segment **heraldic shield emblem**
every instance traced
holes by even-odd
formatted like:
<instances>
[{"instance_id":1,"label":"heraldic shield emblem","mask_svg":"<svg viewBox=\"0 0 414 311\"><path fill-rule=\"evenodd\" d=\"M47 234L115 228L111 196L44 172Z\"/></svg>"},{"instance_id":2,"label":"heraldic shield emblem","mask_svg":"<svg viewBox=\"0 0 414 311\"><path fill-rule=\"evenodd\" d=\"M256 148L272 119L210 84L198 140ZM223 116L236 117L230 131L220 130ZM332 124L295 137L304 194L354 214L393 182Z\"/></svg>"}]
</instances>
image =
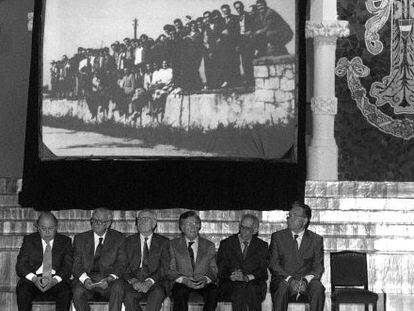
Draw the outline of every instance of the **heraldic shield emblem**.
<instances>
[{"instance_id":1,"label":"heraldic shield emblem","mask_svg":"<svg viewBox=\"0 0 414 311\"><path fill-rule=\"evenodd\" d=\"M363 55L369 55L374 63L376 58L389 54L389 70L382 78L372 82L369 89L363 79L373 75L370 68L364 64L363 56L357 56L350 59L343 57L338 60L335 74L340 77L346 77L348 86L353 100L368 122L383 132L407 140L414 138L414 33L413 29L414 17L414 0L365 0L366 14L367 18L364 27L364 38L366 51ZM388 47L390 51L383 51Z\"/></svg>"}]
</instances>

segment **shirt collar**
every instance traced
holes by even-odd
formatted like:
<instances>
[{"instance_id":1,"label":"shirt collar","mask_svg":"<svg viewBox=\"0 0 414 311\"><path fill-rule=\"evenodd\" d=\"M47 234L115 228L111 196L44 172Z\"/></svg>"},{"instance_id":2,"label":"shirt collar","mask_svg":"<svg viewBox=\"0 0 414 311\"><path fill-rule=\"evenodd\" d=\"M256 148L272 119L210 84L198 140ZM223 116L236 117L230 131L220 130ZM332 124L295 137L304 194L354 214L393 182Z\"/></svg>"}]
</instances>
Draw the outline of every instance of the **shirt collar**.
<instances>
[{"instance_id":1,"label":"shirt collar","mask_svg":"<svg viewBox=\"0 0 414 311\"><path fill-rule=\"evenodd\" d=\"M94 231L94 242L95 240L98 244L99 243L99 239L102 238L103 238L102 243L103 244L105 240L107 232L107 231L101 236L97 235Z\"/></svg>"},{"instance_id":2,"label":"shirt collar","mask_svg":"<svg viewBox=\"0 0 414 311\"><path fill-rule=\"evenodd\" d=\"M140 238L141 242L144 242L146 237L147 239L147 241L151 242L153 235L153 234L152 232L149 236L145 236L141 234L140 233Z\"/></svg>"},{"instance_id":3,"label":"shirt collar","mask_svg":"<svg viewBox=\"0 0 414 311\"><path fill-rule=\"evenodd\" d=\"M301 238L303 237L305 230L302 231L298 233L293 233L295 232L291 231L292 235L293 239L295 235L298 235L298 238L302 239Z\"/></svg>"},{"instance_id":4,"label":"shirt collar","mask_svg":"<svg viewBox=\"0 0 414 311\"><path fill-rule=\"evenodd\" d=\"M187 246L189 242L194 242L194 244L198 244L199 237L197 235L196 239L192 240L193 241L189 240L186 236L185 238L186 244Z\"/></svg>"},{"instance_id":5,"label":"shirt collar","mask_svg":"<svg viewBox=\"0 0 414 311\"><path fill-rule=\"evenodd\" d=\"M41 239L42 245L44 247L46 247L47 243L45 240ZM53 239L49 241L50 246L53 247L54 239Z\"/></svg>"},{"instance_id":6,"label":"shirt collar","mask_svg":"<svg viewBox=\"0 0 414 311\"><path fill-rule=\"evenodd\" d=\"M242 245L244 244L244 240L241 239L240 234L238 234L239 243ZM248 244L249 245L250 245L252 238L251 239L246 241Z\"/></svg>"}]
</instances>

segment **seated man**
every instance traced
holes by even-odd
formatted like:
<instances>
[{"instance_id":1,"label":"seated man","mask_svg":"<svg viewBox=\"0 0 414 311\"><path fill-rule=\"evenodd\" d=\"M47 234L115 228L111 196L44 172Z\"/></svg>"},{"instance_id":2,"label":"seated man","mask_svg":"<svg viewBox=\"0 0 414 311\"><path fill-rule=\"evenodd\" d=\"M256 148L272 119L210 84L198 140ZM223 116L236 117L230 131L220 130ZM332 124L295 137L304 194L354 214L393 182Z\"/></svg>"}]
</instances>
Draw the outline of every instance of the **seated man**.
<instances>
[{"instance_id":1,"label":"seated man","mask_svg":"<svg viewBox=\"0 0 414 311\"><path fill-rule=\"evenodd\" d=\"M145 311L159 311L166 296L169 288L169 283L167 279L167 273L169 265L169 239L154 232L157 225L157 221L156 212L149 210L141 210L136 219L136 225L139 233L129 236L126 240L124 246L127 257L127 267L124 276L126 292L124 302L126 311L142 311L139 301L147 300Z\"/></svg>"},{"instance_id":2,"label":"seated man","mask_svg":"<svg viewBox=\"0 0 414 311\"><path fill-rule=\"evenodd\" d=\"M90 311L88 301L95 297L99 299L109 299L109 311L121 311L122 303L124 296L124 291L123 282L119 279L123 274L125 269L126 261L123 245L125 239L123 234L110 228L113 217L112 211L104 208L98 208L93 213L90 221L92 230L78 234L74 238L74 255L73 274L74 278L73 287L73 299L74 305L77 311Z\"/></svg>"},{"instance_id":3,"label":"seated man","mask_svg":"<svg viewBox=\"0 0 414 311\"><path fill-rule=\"evenodd\" d=\"M219 299L225 301L232 301L232 311L261 311L261 303L265 298L267 287L266 283L268 276L267 268L268 252L268 244L257 237L259 226L259 220L255 215L249 214L243 215L239 225L239 233L231 236L221 241L217 256L219 287Z\"/></svg>"},{"instance_id":4,"label":"seated man","mask_svg":"<svg viewBox=\"0 0 414 311\"><path fill-rule=\"evenodd\" d=\"M266 0L257 0L256 4L257 8L257 12L255 24L255 30L253 37L257 50L256 56L260 56L260 54L266 54L278 56L289 54L285 46L293 39L293 32L289 25L276 11L267 6Z\"/></svg>"},{"instance_id":5,"label":"seated man","mask_svg":"<svg viewBox=\"0 0 414 311\"><path fill-rule=\"evenodd\" d=\"M308 205L295 202L289 212L287 219L288 228L272 234L270 248L269 247L270 259L269 269L272 275L270 287L273 303L273 310L278 311L286 311L288 307L288 303L289 299L297 300L303 295L307 297L310 302L311 311L323 311L325 300L325 289L320 280L324 270L324 257L323 238L319 235L307 229L309 225L311 217L311 210Z\"/></svg>"},{"instance_id":6,"label":"seated man","mask_svg":"<svg viewBox=\"0 0 414 311\"><path fill-rule=\"evenodd\" d=\"M69 311L72 294L69 283L73 261L71 239L68 237L57 233L58 221L54 215L50 212L42 212L36 221L36 225L38 232L25 236L17 258L16 267L17 274L20 278L16 288L18 311L30 311L32 308L32 301L36 298L42 298L54 300L56 303L56 311Z\"/></svg>"},{"instance_id":7,"label":"seated man","mask_svg":"<svg viewBox=\"0 0 414 311\"><path fill-rule=\"evenodd\" d=\"M217 268L215 256L215 247L212 242L199 236L199 232L201 228L201 220L197 214L193 211L187 211L180 215L179 222L179 227L183 236L170 241L170 263L168 275L169 279L174 282L172 290L173 311L188 311L188 300L191 292L199 293L204 299L204 304L203 311L215 311L217 304L216 296L217 294L217 287L214 283L217 276Z\"/></svg>"}]
</instances>

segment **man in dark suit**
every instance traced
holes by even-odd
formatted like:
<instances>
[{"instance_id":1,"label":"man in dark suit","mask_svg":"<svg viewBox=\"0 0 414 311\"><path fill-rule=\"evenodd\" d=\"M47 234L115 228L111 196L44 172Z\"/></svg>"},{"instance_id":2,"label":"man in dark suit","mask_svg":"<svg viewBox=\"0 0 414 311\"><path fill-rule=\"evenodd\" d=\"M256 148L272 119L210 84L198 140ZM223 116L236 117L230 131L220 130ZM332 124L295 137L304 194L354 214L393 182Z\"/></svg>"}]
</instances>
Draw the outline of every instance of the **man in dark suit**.
<instances>
[{"instance_id":1,"label":"man in dark suit","mask_svg":"<svg viewBox=\"0 0 414 311\"><path fill-rule=\"evenodd\" d=\"M231 14L231 10L229 5L225 4L221 6L221 9L223 21L220 35L219 50L219 67L221 71L220 79L222 83L221 87L234 86L240 79L239 60L237 56L236 47L240 31L239 18L235 15Z\"/></svg>"},{"instance_id":2,"label":"man in dark suit","mask_svg":"<svg viewBox=\"0 0 414 311\"><path fill-rule=\"evenodd\" d=\"M16 267L17 274L20 278L16 287L18 311L30 311L32 307L32 301L36 298L42 298L56 300L56 311L69 311L72 294L69 284L69 280L73 263L71 239L56 232L58 224L56 217L50 212L42 212L37 220L36 225L38 232L25 236L17 258Z\"/></svg>"},{"instance_id":3,"label":"man in dark suit","mask_svg":"<svg viewBox=\"0 0 414 311\"><path fill-rule=\"evenodd\" d=\"M240 1L236 1L233 5L238 14L239 27L240 31L238 36L237 49L241 59L241 63L243 71L243 81L248 85L254 85L253 65L254 51L253 41L252 40L255 23L255 19L253 15L248 13L244 10L244 4Z\"/></svg>"},{"instance_id":4,"label":"man in dark suit","mask_svg":"<svg viewBox=\"0 0 414 311\"><path fill-rule=\"evenodd\" d=\"M256 4L258 13L256 17L254 37L257 50L261 54L268 54L277 56L289 54L286 48L286 44L292 40L293 36L293 32L288 23L274 10L267 6L266 0L257 0Z\"/></svg>"},{"instance_id":5,"label":"man in dark suit","mask_svg":"<svg viewBox=\"0 0 414 311\"><path fill-rule=\"evenodd\" d=\"M124 276L126 290L124 301L126 311L142 311L139 301L147 300L145 311L159 311L168 292L169 286L167 275L169 264L169 239L153 232L157 225L157 218L155 212L150 210L141 210L136 219L136 225L139 233L129 236L126 240L124 246L127 259L127 267Z\"/></svg>"},{"instance_id":6,"label":"man in dark suit","mask_svg":"<svg viewBox=\"0 0 414 311\"><path fill-rule=\"evenodd\" d=\"M265 298L267 287L266 283L268 276L267 268L268 258L268 244L257 237L259 226L259 220L255 215L249 214L243 215L239 225L239 233L231 236L221 241L217 257L218 271L220 300L225 301L232 301L232 311L261 311L261 303Z\"/></svg>"},{"instance_id":7,"label":"man in dark suit","mask_svg":"<svg viewBox=\"0 0 414 311\"><path fill-rule=\"evenodd\" d=\"M325 299L325 289L320 280L324 270L324 255L323 238L319 235L307 229L311 218L311 210L308 205L294 202L287 218L288 228L272 234L270 248L270 260L269 269L272 275L270 287L273 303L273 307L274 311L286 311L288 306L288 301L292 299L296 300L302 296L307 297L310 302L311 311L323 311Z\"/></svg>"},{"instance_id":8,"label":"man in dark suit","mask_svg":"<svg viewBox=\"0 0 414 311\"><path fill-rule=\"evenodd\" d=\"M120 279L124 273L126 261L123 245L125 239L123 234L110 228L113 218L113 212L104 208L98 208L93 213L90 221L92 230L78 234L74 238L74 256L73 273L74 277L73 288L73 299L74 305L77 311L91 311L87 301L93 298L103 299L109 299L109 311L120 311L124 295L124 290L123 283Z\"/></svg>"},{"instance_id":9,"label":"man in dark suit","mask_svg":"<svg viewBox=\"0 0 414 311\"><path fill-rule=\"evenodd\" d=\"M203 51L204 69L206 80L206 88L213 89L219 86L220 82L218 72L219 72L218 49L218 44L220 39L220 35L222 26L218 23L213 20L210 11L203 12L204 25L202 31Z\"/></svg>"},{"instance_id":10,"label":"man in dark suit","mask_svg":"<svg viewBox=\"0 0 414 311\"><path fill-rule=\"evenodd\" d=\"M217 304L217 287L214 282L216 281L217 271L215 246L212 242L199 236L199 232L201 228L201 220L197 214L193 211L189 211L180 215L179 222L179 227L183 236L170 241L170 263L168 275L169 279L174 282L172 289L173 311L188 311L188 300L191 292L195 292L204 297L204 304L203 311L215 311Z\"/></svg>"}]
</instances>

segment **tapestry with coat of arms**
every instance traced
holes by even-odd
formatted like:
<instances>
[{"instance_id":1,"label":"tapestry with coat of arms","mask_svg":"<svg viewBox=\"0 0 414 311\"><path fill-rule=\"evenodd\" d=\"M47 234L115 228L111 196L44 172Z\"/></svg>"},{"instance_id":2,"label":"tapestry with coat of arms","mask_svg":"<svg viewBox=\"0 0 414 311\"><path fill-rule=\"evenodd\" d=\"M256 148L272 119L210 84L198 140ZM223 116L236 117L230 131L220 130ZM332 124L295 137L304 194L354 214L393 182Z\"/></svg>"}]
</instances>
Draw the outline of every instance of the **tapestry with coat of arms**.
<instances>
[{"instance_id":1,"label":"tapestry with coat of arms","mask_svg":"<svg viewBox=\"0 0 414 311\"><path fill-rule=\"evenodd\" d=\"M335 133L339 150L339 174L341 180L414 181L414 8L414 0L338 0L338 19L349 21L350 37L338 40L337 47L336 80L336 95L338 99L338 114L336 118Z\"/></svg>"}]
</instances>

